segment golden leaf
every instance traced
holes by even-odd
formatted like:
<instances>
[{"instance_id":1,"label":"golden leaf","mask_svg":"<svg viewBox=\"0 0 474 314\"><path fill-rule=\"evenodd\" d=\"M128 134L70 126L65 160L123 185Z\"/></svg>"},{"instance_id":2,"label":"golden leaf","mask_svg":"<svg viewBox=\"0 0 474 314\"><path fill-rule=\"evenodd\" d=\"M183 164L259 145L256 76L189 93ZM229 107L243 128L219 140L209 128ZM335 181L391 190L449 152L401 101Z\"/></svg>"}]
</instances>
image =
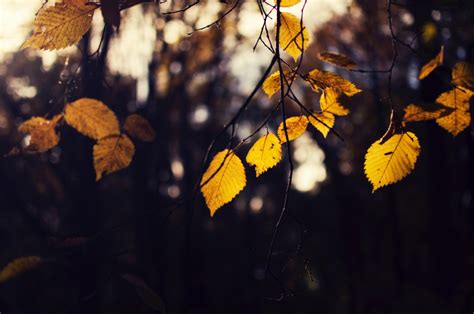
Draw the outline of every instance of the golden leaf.
<instances>
[{"instance_id":1,"label":"golden leaf","mask_svg":"<svg viewBox=\"0 0 474 314\"><path fill-rule=\"evenodd\" d=\"M280 71L276 71L269 76L267 78L264 82L262 87L264 91L268 96L270 98L278 91L280 90L281 86L280 75ZM284 77L285 75L287 81L283 80L283 84L288 85L285 83L291 84L295 77L293 72L289 71L284 71Z\"/></svg>"},{"instance_id":2,"label":"golden leaf","mask_svg":"<svg viewBox=\"0 0 474 314\"><path fill-rule=\"evenodd\" d=\"M331 128L334 126L335 122L335 117L332 113L328 112L324 112L320 113L315 113L312 115L308 116L309 122L326 138Z\"/></svg>"},{"instance_id":3,"label":"golden leaf","mask_svg":"<svg viewBox=\"0 0 474 314\"><path fill-rule=\"evenodd\" d=\"M321 111L331 113L337 116L344 116L349 114L350 110L342 106L340 102L340 95L335 89L331 88L327 88L322 92L320 99L320 105Z\"/></svg>"},{"instance_id":4,"label":"golden leaf","mask_svg":"<svg viewBox=\"0 0 474 314\"><path fill-rule=\"evenodd\" d=\"M474 65L470 63L466 62L457 62L453 68L452 73L452 81L455 85L470 89L472 91L474 91Z\"/></svg>"},{"instance_id":5,"label":"golden leaf","mask_svg":"<svg viewBox=\"0 0 474 314\"><path fill-rule=\"evenodd\" d=\"M471 119L469 109L469 103L470 99L474 93L467 89L460 87L444 93L439 96L435 101L447 107L453 109L451 113L435 120L442 127L455 136L459 135L458 134L469 126Z\"/></svg>"},{"instance_id":6,"label":"golden leaf","mask_svg":"<svg viewBox=\"0 0 474 314\"><path fill-rule=\"evenodd\" d=\"M34 117L26 121L19 126L19 131L30 135L29 144L26 149L27 151L36 152L44 152L49 150L57 145L59 141L59 137L55 130L55 128L62 117L62 115L58 115L49 120L45 119L41 117Z\"/></svg>"},{"instance_id":7,"label":"golden leaf","mask_svg":"<svg viewBox=\"0 0 474 314\"><path fill-rule=\"evenodd\" d=\"M405 133L392 135L389 139L382 143L381 139L372 144L368 150L365 157L365 173L368 179L373 186L373 191L385 186L399 181L409 174L414 168L421 149L419 142L415 134L409 132Z\"/></svg>"},{"instance_id":8,"label":"golden leaf","mask_svg":"<svg viewBox=\"0 0 474 314\"><path fill-rule=\"evenodd\" d=\"M129 166L133 158L135 151L134 143L124 134L120 135L115 135L101 139L94 145L93 150L94 167L96 172L96 181L100 180L103 174L109 174L125 168Z\"/></svg>"},{"instance_id":9,"label":"golden leaf","mask_svg":"<svg viewBox=\"0 0 474 314\"><path fill-rule=\"evenodd\" d=\"M285 120L288 136L289 141L295 140L303 134L306 130L309 122L306 116L297 116L295 117L291 117ZM279 126L277 133L278 133L278 136L282 143L286 143L286 136L284 128L284 123L282 122Z\"/></svg>"},{"instance_id":10,"label":"golden leaf","mask_svg":"<svg viewBox=\"0 0 474 314\"><path fill-rule=\"evenodd\" d=\"M324 71L317 69L315 69L306 75L305 80L310 84L312 88L315 92L319 92L320 90L324 90L331 87L338 91L342 92L348 96L352 96L362 91L357 88L354 84L333 72Z\"/></svg>"},{"instance_id":11,"label":"golden leaf","mask_svg":"<svg viewBox=\"0 0 474 314\"><path fill-rule=\"evenodd\" d=\"M290 7L295 5L301 2L301 0L281 0L280 5L282 7ZM277 0L273 0L275 5L277 4Z\"/></svg>"},{"instance_id":12,"label":"golden leaf","mask_svg":"<svg viewBox=\"0 0 474 314\"><path fill-rule=\"evenodd\" d=\"M353 69L356 65L354 61L348 57L344 55L327 52L323 52L318 55L319 59L323 61L345 69Z\"/></svg>"},{"instance_id":13,"label":"golden leaf","mask_svg":"<svg viewBox=\"0 0 474 314\"><path fill-rule=\"evenodd\" d=\"M445 107L438 104L429 103L421 105L411 104L404 108L405 113L403 118L403 122L409 122L424 121L436 119L448 114L452 111L450 108Z\"/></svg>"},{"instance_id":14,"label":"golden leaf","mask_svg":"<svg viewBox=\"0 0 474 314\"><path fill-rule=\"evenodd\" d=\"M269 169L277 165L281 161L282 157L282 153L281 144L279 139L274 133L270 133L257 140L248 153L246 157L246 162L255 167L257 177L264 173Z\"/></svg>"},{"instance_id":15,"label":"golden leaf","mask_svg":"<svg viewBox=\"0 0 474 314\"><path fill-rule=\"evenodd\" d=\"M309 45L310 40L309 36L309 32L307 28L301 25L300 19L294 15L289 13L281 13L281 22L279 43L281 48L283 49L295 59L295 62L304 50L306 50Z\"/></svg>"},{"instance_id":16,"label":"golden leaf","mask_svg":"<svg viewBox=\"0 0 474 314\"><path fill-rule=\"evenodd\" d=\"M244 167L239 157L234 154L231 150L226 149L220 152L214 157L205 173L203 175L201 183L201 191L205 199L206 204L210 211L210 216L213 217L217 210L234 199L244 188L246 185L246 176Z\"/></svg>"},{"instance_id":17,"label":"golden leaf","mask_svg":"<svg viewBox=\"0 0 474 314\"><path fill-rule=\"evenodd\" d=\"M156 132L147 120L141 116L137 114L130 114L126 119L124 126L124 130L130 135L142 141L147 142L153 142L156 136Z\"/></svg>"},{"instance_id":18,"label":"golden leaf","mask_svg":"<svg viewBox=\"0 0 474 314\"><path fill-rule=\"evenodd\" d=\"M114 112L109 109L105 104L97 100L88 98L83 98L67 105L66 104L65 115L65 119L67 123L81 133L92 138L97 140L112 135L118 135L120 131L118 122Z\"/></svg>"},{"instance_id":19,"label":"golden leaf","mask_svg":"<svg viewBox=\"0 0 474 314\"><path fill-rule=\"evenodd\" d=\"M441 65L443 64L444 60L444 46L442 46L440 51L435 58L434 58L424 65L420 71L418 78L420 80L422 80L428 76L436 69Z\"/></svg>"},{"instance_id":20,"label":"golden leaf","mask_svg":"<svg viewBox=\"0 0 474 314\"><path fill-rule=\"evenodd\" d=\"M7 264L0 272L0 283L7 281L16 276L32 269L44 263L44 259L38 256L29 256L25 257L21 257L14 260Z\"/></svg>"},{"instance_id":21,"label":"golden leaf","mask_svg":"<svg viewBox=\"0 0 474 314\"><path fill-rule=\"evenodd\" d=\"M34 25L34 31L32 36L25 41L22 48L28 47L47 50L55 50L65 48L78 42L91 26L93 15L97 5L91 3L87 0L65 0L61 2L56 2L54 6L46 8L40 11L35 20Z\"/></svg>"}]
</instances>

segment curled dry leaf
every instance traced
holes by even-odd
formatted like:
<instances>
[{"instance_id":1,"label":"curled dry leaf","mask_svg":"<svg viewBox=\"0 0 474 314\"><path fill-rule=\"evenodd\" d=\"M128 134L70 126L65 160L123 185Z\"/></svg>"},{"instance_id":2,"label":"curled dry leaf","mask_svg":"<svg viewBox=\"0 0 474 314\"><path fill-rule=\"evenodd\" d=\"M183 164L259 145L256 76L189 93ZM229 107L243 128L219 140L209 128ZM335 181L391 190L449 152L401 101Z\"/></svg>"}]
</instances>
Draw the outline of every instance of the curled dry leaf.
<instances>
[{"instance_id":1,"label":"curled dry leaf","mask_svg":"<svg viewBox=\"0 0 474 314\"><path fill-rule=\"evenodd\" d=\"M32 152L44 152L54 147L58 144L59 140L59 136L56 132L55 128L62 117L62 115L58 115L49 120L45 119L41 117L34 117L26 121L19 126L19 131L26 134L30 135L29 143L25 150Z\"/></svg>"},{"instance_id":2,"label":"curled dry leaf","mask_svg":"<svg viewBox=\"0 0 474 314\"><path fill-rule=\"evenodd\" d=\"M323 61L345 69L353 69L356 65L356 64L353 60L346 56L341 54L337 54L328 52L323 52L318 55L319 59Z\"/></svg>"},{"instance_id":3,"label":"curled dry leaf","mask_svg":"<svg viewBox=\"0 0 474 314\"><path fill-rule=\"evenodd\" d=\"M258 139L249 151L246 157L247 163L255 167L256 175L257 177L264 173L269 169L277 165L281 161L282 157L282 153L281 144L279 139L274 133L270 133L265 135Z\"/></svg>"},{"instance_id":4,"label":"curled dry leaf","mask_svg":"<svg viewBox=\"0 0 474 314\"><path fill-rule=\"evenodd\" d=\"M101 179L103 174L109 174L125 168L129 166L133 158L135 151L134 143L124 134L121 135L114 135L101 139L94 145L93 150L94 167L96 172L96 179L97 181Z\"/></svg>"},{"instance_id":5,"label":"curled dry leaf","mask_svg":"<svg viewBox=\"0 0 474 314\"><path fill-rule=\"evenodd\" d=\"M7 264L0 272L0 283L7 281L25 272L35 268L45 262L43 258L38 256L29 256L25 257L21 257L14 260Z\"/></svg>"},{"instance_id":6,"label":"curled dry leaf","mask_svg":"<svg viewBox=\"0 0 474 314\"><path fill-rule=\"evenodd\" d=\"M420 80L422 80L428 76L436 69L441 65L443 64L444 60L444 46L442 46L440 51L435 58L434 58L424 65L420 71L418 78Z\"/></svg>"},{"instance_id":7,"label":"curled dry leaf","mask_svg":"<svg viewBox=\"0 0 474 314\"><path fill-rule=\"evenodd\" d=\"M145 142L153 142L156 137L156 132L147 120L141 116L137 114L132 114L127 117L124 125L124 129L129 135L138 139Z\"/></svg>"}]
</instances>

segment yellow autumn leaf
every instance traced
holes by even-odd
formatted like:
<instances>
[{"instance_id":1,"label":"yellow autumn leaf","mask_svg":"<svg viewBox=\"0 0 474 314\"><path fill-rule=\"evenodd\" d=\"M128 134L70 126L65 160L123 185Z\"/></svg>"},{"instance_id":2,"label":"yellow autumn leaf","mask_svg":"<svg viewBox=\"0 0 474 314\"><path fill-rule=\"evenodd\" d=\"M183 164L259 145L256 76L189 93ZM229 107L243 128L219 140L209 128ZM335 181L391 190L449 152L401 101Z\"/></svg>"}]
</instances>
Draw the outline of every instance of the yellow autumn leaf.
<instances>
[{"instance_id":1,"label":"yellow autumn leaf","mask_svg":"<svg viewBox=\"0 0 474 314\"><path fill-rule=\"evenodd\" d=\"M306 50L309 45L310 40L308 28L302 27L300 19L294 15L290 13L281 13L281 22L279 42L281 48L283 49L294 58L295 62L305 49Z\"/></svg>"},{"instance_id":2,"label":"yellow autumn leaf","mask_svg":"<svg viewBox=\"0 0 474 314\"><path fill-rule=\"evenodd\" d=\"M279 139L274 133L270 133L257 140L248 153L246 157L246 162L255 167L257 177L264 173L269 169L277 165L281 161L282 157L282 153L281 144Z\"/></svg>"},{"instance_id":3,"label":"yellow autumn leaf","mask_svg":"<svg viewBox=\"0 0 474 314\"><path fill-rule=\"evenodd\" d=\"M356 65L354 61L348 57L344 55L327 52L323 52L318 55L319 59L323 61L345 69L353 69Z\"/></svg>"},{"instance_id":4,"label":"yellow autumn leaf","mask_svg":"<svg viewBox=\"0 0 474 314\"><path fill-rule=\"evenodd\" d=\"M420 80L422 80L428 76L436 69L441 65L443 64L444 60L444 46L442 46L440 51L437 55L437 56L432 59L427 63L424 65L420 71L418 78Z\"/></svg>"},{"instance_id":5,"label":"yellow autumn leaf","mask_svg":"<svg viewBox=\"0 0 474 314\"><path fill-rule=\"evenodd\" d=\"M281 0L280 5L282 7L290 7L295 5L301 2L301 0ZM277 4L277 0L273 0L275 5Z\"/></svg>"},{"instance_id":6,"label":"yellow autumn leaf","mask_svg":"<svg viewBox=\"0 0 474 314\"><path fill-rule=\"evenodd\" d=\"M350 110L342 106L340 102L340 95L335 89L331 88L327 88L322 92L320 99L320 105L321 111L331 113L337 116L344 116L349 114Z\"/></svg>"},{"instance_id":7,"label":"yellow autumn leaf","mask_svg":"<svg viewBox=\"0 0 474 314\"><path fill-rule=\"evenodd\" d=\"M467 89L462 88L461 86L450 91L441 94L436 100L436 102L445 106L452 109L452 112L435 120L442 127L455 136L456 136L465 129L469 126L471 119L469 108L469 103L470 99L474 93Z\"/></svg>"},{"instance_id":8,"label":"yellow autumn leaf","mask_svg":"<svg viewBox=\"0 0 474 314\"><path fill-rule=\"evenodd\" d=\"M472 90L470 91L474 91L474 65L470 63L466 62L457 62L453 68L452 73L452 81L455 85L463 87Z\"/></svg>"},{"instance_id":9,"label":"yellow autumn leaf","mask_svg":"<svg viewBox=\"0 0 474 314\"><path fill-rule=\"evenodd\" d=\"M43 258L38 256L28 256L24 257L21 257L14 260L7 264L0 272L0 283L10 280L10 279L19 275L25 272L35 268L45 262Z\"/></svg>"},{"instance_id":10,"label":"yellow autumn leaf","mask_svg":"<svg viewBox=\"0 0 474 314\"><path fill-rule=\"evenodd\" d=\"M65 48L78 42L86 32L90 29L94 12L98 6L87 0L64 0L61 2L57 1L54 6L48 7L40 11L34 22L34 30L33 35L26 40L21 48L28 48L28 47L47 50L55 50Z\"/></svg>"},{"instance_id":11,"label":"yellow autumn leaf","mask_svg":"<svg viewBox=\"0 0 474 314\"><path fill-rule=\"evenodd\" d=\"M295 140L303 134L306 130L309 122L306 116L298 116L294 117L291 117L285 120L288 136L289 141ZM286 143L286 136L284 128L284 123L282 122L279 126L277 133L279 138L282 143Z\"/></svg>"},{"instance_id":12,"label":"yellow autumn leaf","mask_svg":"<svg viewBox=\"0 0 474 314\"><path fill-rule=\"evenodd\" d=\"M403 122L409 122L424 121L436 119L448 114L452 111L450 108L445 107L438 104L429 103L421 105L411 104L404 108L404 112Z\"/></svg>"},{"instance_id":13,"label":"yellow autumn leaf","mask_svg":"<svg viewBox=\"0 0 474 314\"><path fill-rule=\"evenodd\" d=\"M373 187L373 191L385 186L399 181L409 174L414 168L421 149L418 139L414 133L409 132L405 133L392 135L389 139L382 143L381 139L372 144L366 153L364 166L366 176Z\"/></svg>"},{"instance_id":14,"label":"yellow autumn leaf","mask_svg":"<svg viewBox=\"0 0 474 314\"><path fill-rule=\"evenodd\" d=\"M124 131L128 133L129 135L138 139L145 142L153 142L156 136L156 132L147 120L141 116L137 114L130 114L126 119L124 126Z\"/></svg>"},{"instance_id":15,"label":"yellow autumn leaf","mask_svg":"<svg viewBox=\"0 0 474 314\"><path fill-rule=\"evenodd\" d=\"M26 134L30 134L29 144L26 149L27 151L36 152L44 152L49 150L57 145L59 141L59 137L55 129L55 128L62 117L62 115L58 115L49 120L45 119L41 117L34 117L26 121L19 126L19 131Z\"/></svg>"},{"instance_id":16,"label":"yellow autumn leaf","mask_svg":"<svg viewBox=\"0 0 474 314\"><path fill-rule=\"evenodd\" d=\"M234 199L244 188L246 185L246 176L244 167L239 157L234 154L231 150L226 149L220 152L214 157L205 173L203 175L201 182L201 191L204 197L206 204L210 211L210 216L213 217L217 210Z\"/></svg>"},{"instance_id":17,"label":"yellow autumn leaf","mask_svg":"<svg viewBox=\"0 0 474 314\"><path fill-rule=\"evenodd\" d=\"M98 100L87 98L83 98L67 105L66 104L65 115L65 121L72 127L83 134L97 140L112 135L118 135L120 132L119 124L116 115L105 104Z\"/></svg>"},{"instance_id":18,"label":"yellow autumn leaf","mask_svg":"<svg viewBox=\"0 0 474 314\"><path fill-rule=\"evenodd\" d=\"M340 91L348 96L352 96L362 91L357 88L354 84L333 72L323 71L318 69L314 69L306 75L305 80L311 85L312 89L316 92L322 91L328 88L333 88L337 91Z\"/></svg>"},{"instance_id":19,"label":"yellow autumn leaf","mask_svg":"<svg viewBox=\"0 0 474 314\"><path fill-rule=\"evenodd\" d=\"M97 181L101 179L103 174L109 174L125 168L129 166L133 158L135 151L135 147L131 140L124 134L120 135L114 135L99 140L93 147L93 154L94 166L96 173L96 179Z\"/></svg>"},{"instance_id":20,"label":"yellow autumn leaf","mask_svg":"<svg viewBox=\"0 0 474 314\"><path fill-rule=\"evenodd\" d=\"M326 138L330 130L334 126L335 122L335 117L332 113L328 112L324 112L320 113L315 113L312 115L308 116L309 122Z\"/></svg>"},{"instance_id":21,"label":"yellow autumn leaf","mask_svg":"<svg viewBox=\"0 0 474 314\"><path fill-rule=\"evenodd\" d=\"M280 90L281 86L280 71L276 71L269 76L267 78L264 82L262 87L264 91L268 96L270 98L278 91ZM285 75L287 81L283 80L283 84L288 85L285 83L291 84L295 77L293 72L289 71L284 71L284 77Z\"/></svg>"}]
</instances>

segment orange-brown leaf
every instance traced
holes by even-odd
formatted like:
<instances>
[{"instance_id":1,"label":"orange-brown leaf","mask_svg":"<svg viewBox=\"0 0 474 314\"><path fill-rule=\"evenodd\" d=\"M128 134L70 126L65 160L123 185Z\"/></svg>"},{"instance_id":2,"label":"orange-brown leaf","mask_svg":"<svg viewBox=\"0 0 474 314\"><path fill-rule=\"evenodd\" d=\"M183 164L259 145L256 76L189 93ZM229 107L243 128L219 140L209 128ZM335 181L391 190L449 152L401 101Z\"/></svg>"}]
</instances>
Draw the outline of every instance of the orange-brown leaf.
<instances>
[{"instance_id":1,"label":"orange-brown leaf","mask_svg":"<svg viewBox=\"0 0 474 314\"><path fill-rule=\"evenodd\" d=\"M434 58L424 65L420 71L418 78L420 80L422 80L428 76L436 69L441 65L443 64L444 60L444 46L442 46L440 51L435 58Z\"/></svg>"},{"instance_id":2,"label":"orange-brown leaf","mask_svg":"<svg viewBox=\"0 0 474 314\"><path fill-rule=\"evenodd\" d=\"M147 120L141 116L137 114L132 114L127 117L124 126L124 130L130 135L142 141L147 142L153 142L156 137L156 132Z\"/></svg>"},{"instance_id":3,"label":"orange-brown leaf","mask_svg":"<svg viewBox=\"0 0 474 314\"><path fill-rule=\"evenodd\" d=\"M94 145L93 150L94 167L96 172L96 181L100 180L103 174L109 174L125 168L129 166L133 158L135 151L134 143L124 134L120 135L115 135L101 139Z\"/></svg>"},{"instance_id":4,"label":"orange-brown leaf","mask_svg":"<svg viewBox=\"0 0 474 314\"><path fill-rule=\"evenodd\" d=\"M55 128L62 117L62 115L58 115L49 120L45 119L41 117L34 117L26 121L19 126L19 131L26 134L30 134L29 144L26 148L27 151L36 152L44 152L54 147L58 144L59 140L59 136L55 130Z\"/></svg>"}]
</instances>

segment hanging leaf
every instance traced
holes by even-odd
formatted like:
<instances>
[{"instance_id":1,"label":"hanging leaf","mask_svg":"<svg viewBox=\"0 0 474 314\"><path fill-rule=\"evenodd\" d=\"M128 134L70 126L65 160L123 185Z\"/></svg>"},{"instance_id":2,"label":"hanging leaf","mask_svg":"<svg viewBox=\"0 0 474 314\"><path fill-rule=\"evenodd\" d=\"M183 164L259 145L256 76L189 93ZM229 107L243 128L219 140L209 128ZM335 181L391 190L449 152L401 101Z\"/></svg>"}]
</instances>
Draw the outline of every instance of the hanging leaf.
<instances>
[{"instance_id":1,"label":"hanging leaf","mask_svg":"<svg viewBox=\"0 0 474 314\"><path fill-rule=\"evenodd\" d=\"M444 46L442 46L440 51L437 56L424 65L420 71L418 78L420 80L422 80L428 76L436 69L441 65L443 64L444 60Z\"/></svg>"},{"instance_id":2,"label":"hanging leaf","mask_svg":"<svg viewBox=\"0 0 474 314\"><path fill-rule=\"evenodd\" d=\"M337 54L328 52L323 52L318 55L319 59L323 61L345 69L353 69L356 65L356 64L353 60L346 56L341 54Z\"/></svg>"},{"instance_id":3,"label":"hanging leaf","mask_svg":"<svg viewBox=\"0 0 474 314\"><path fill-rule=\"evenodd\" d=\"M404 108L405 113L403 119L403 123L409 122L424 121L436 119L446 115L453 111L451 108L448 108L436 103L429 103L420 105L411 104Z\"/></svg>"},{"instance_id":4,"label":"hanging leaf","mask_svg":"<svg viewBox=\"0 0 474 314\"><path fill-rule=\"evenodd\" d=\"M275 72L269 76L267 78L264 82L262 87L264 91L268 96L270 98L278 91L280 90L281 86L280 75L280 71ZM286 86L288 81L288 85L292 83L295 77L293 72L289 71L284 71L284 75L286 78L286 82L284 79L283 82Z\"/></svg>"},{"instance_id":5,"label":"hanging leaf","mask_svg":"<svg viewBox=\"0 0 474 314\"><path fill-rule=\"evenodd\" d=\"M280 5L282 7L290 7L295 5L301 2L301 0L281 0ZM273 0L275 5L277 4L277 0Z\"/></svg>"},{"instance_id":6,"label":"hanging leaf","mask_svg":"<svg viewBox=\"0 0 474 314\"><path fill-rule=\"evenodd\" d=\"M201 191L205 199L207 206L210 211L210 216L213 217L217 210L234 199L244 188L246 185L246 176L244 167L239 157L234 154L231 150L226 149L220 152L214 157L202 178L201 185Z\"/></svg>"},{"instance_id":7,"label":"hanging leaf","mask_svg":"<svg viewBox=\"0 0 474 314\"><path fill-rule=\"evenodd\" d=\"M282 153L281 144L279 139L274 133L270 133L257 140L250 150L247 155L246 160L251 166L255 166L256 174L257 177L264 173L269 169L277 165L281 161L282 157Z\"/></svg>"},{"instance_id":8,"label":"hanging leaf","mask_svg":"<svg viewBox=\"0 0 474 314\"><path fill-rule=\"evenodd\" d=\"M321 111L331 113L337 116L344 116L349 114L350 110L342 106L340 102L340 94L333 88L326 88L321 95L320 100L320 105Z\"/></svg>"},{"instance_id":9,"label":"hanging leaf","mask_svg":"<svg viewBox=\"0 0 474 314\"><path fill-rule=\"evenodd\" d=\"M132 274L124 273L126 274L121 274L122 278L134 287L137 293L144 303L152 309L159 312L163 314L166 313L165 306L163 301L161 297L157 294L148 286L144 280Z\"/></svg>"},{"instance_id":10,"label":"hanging leaf","mask_svg":"<svg viewBox=\"0 0 474 314\"><path fill-rule=\"evenodd\" d=\"M114 135L101 139L94 145L93 150L94 167L96 172L96 179L97 181L101 179L103 174L109 174L125 168L129 166L133 158L135 151L134 143L124 134L121 135Z\"/></svg>"},{"instance_id":11,"label":"hanging leaf","mask_svg":"<svg viewBox=\"0 0 474 314\"><path fill-rule=\"evenodd\" d=\"M474 65L470 63L466 62L457 62L453 68L452 73L452 80L453 84L469 89L474 92Z\"/></svg>"},{"instance_id":12,"label":"hanging leaf","mask_svg":"<svg viewBox=\"0 0 474 314\"><path fill-rule=\"evenodd\" d=\"M340 76L335 73L331 72L323 71L318 69L314 69L309 73L305 76L305 80L311 85L312 89L316 92L323 91L328 88L332 88L345 94L348 96L352 96L362 91L357 88L354 84Z\"/></svg>"},{"instance_id":13,"label":"hanging leaf","mask_svg":"<svg viewBox=\"0 0 474 314\"><path fill-rule=\"evenodd\" d=\"M302 135L306 130L309 122L306 116L298 116L294 117L291 117L285 120L288 136L289 141L293 141ZM279 138L282 143L286 143L286 136L284 128L284 123L282 122L279 126L277 133Z\"/></svg>"},{"instance_id":14,"label":"hanging leaf","mask_svg":"<svg viewBox=\"0 0 474 314\"><path fill-rule=\"evenodd\" d=\"M385 186L399 181L409 174L414 168L421 149L416 135L410 132L397 134L392 135L389 139L384 142L380 139L370 146L365 157L365 173L368 179L373 186L373 191Z\"/></svg>"},{"instance_id":15,"label":"hanging leaf","mask_svg":"<svg viewBox=\"0 0 474 314\"><path fill-rule=\"evenodd\" d=\"M310 40L308 31L306 27L302 27L300 19L294 15L289 13L281 13L281 22L279 43L281 48L283 49L294 58L295 62L305 49L306 50L309 45Z\"/></svg>"},{"instance_id":16,"label":"hanging leaf","mask_svg":"<svg viewBox=\"0 0 474 314\"><path fill-rule=\"evenodd\" d=\"M440 117L436 121L439 125L455 136L456 136L465 129L469 126L471 119L469 109L469 103L470 99L474 93L467 89L462 88L461 86L450 91L444 93L439 96L436 100L436 102L444 106L452 109L452 112L450 114Z\"/></svg>"},{"instance_id":17,"label":"hanging leaf","mask_svg":"<svg viewBox=\"0 0 474 314\"><path fill-rule=\"evenodd\" d=\"M62 115L58 115L49 120L45 119L41 117L34 117L26 121L19 126L19 131L26 134L30 135L29 145L25 149L26 151L35 152L44 152L49 150L57 145L59 141L59 137L55 130L55 128L62 117Z\"/></svg>"},{"instance_id":18,"label":"hanging leaf","mask_svg":"<svg viewBox=\"0 0 474 314\"><path fill-rule=\"evenodd\" d=\"M65 121L72 127L83 134L97 140L112 135L118 135L120 132L118 121L113 111L112 111L103 103L97 100L88 98L83 98L67 105L66 104L65 115Z\"/></svg>"},{"instance_id":19,"label":"hanging leaf","mask_svg":"<svg viewBox=\"0 0 474 314\"><path fill-rule=\"evenodd\" d=\"M21 257L14 260L7 264L0 272L0 283L5 282L25 272L35 268L44 263L44 258L37 256L29 256L25 257Z\"/></svg>"},{"instance_id":20,"label":"hanging leaf","mask_svg":"<svg viewBox=\"0 0 474 314\"><path fill-rule=\"evenodd\" d=\"M155 131L148 121L148 120L137 114L132 114L127 117L124 126L124 130L130 135L142 141L147 142L154 142L156 135Z\"/></svg>"},{"instance_id":21,"label":"hanging leaf","mask_svg":"<svg viewBox=\"0 0 474 314\"><path fill-rule=\"evenodd\" d=\"M47 50L55 50L65 48L78 42L86 32L90 29L94 12L98 6L87 0L64 0L61 2L57 1L54 6L46 8L40 11L35 20L34 25L34 31L32 36L26 40L21 49L28 47Z\"/></svg>"},{"instance_id":22,"label":"hanging leaf","mask_svg":"<svg viewBox=\"0 0 474 314\"><path fill-rule=\"evenodd\" d=\"M309 122L326 138L330 130L334 126L335 122L335 117L332 113L328 112L324 112L320 113L315 113L312 115L308 116Z\"/></svg>"}]
</instances>

